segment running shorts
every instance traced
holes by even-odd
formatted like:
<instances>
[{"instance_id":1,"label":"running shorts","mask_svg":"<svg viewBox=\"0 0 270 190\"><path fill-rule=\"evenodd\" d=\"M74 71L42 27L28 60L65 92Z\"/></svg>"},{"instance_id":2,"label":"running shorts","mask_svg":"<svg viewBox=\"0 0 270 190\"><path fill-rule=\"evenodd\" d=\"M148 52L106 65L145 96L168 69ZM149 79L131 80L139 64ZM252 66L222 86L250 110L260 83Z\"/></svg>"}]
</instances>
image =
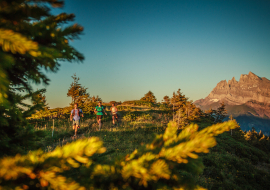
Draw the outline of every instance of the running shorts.
<instances>
[{"instance_id":1,"label":"running shorts","mask_svg":"<svg viewBox=\"0 0 270 190\"><path fill-rule=\"evenodd\" d=\"M73 120L73 125L75 125L79 126L80 122L80 120Z\"/></svg>"},{"instance_id":2,"label":"running shorts","mask_svg":"<svg viewBox=\"0 0 270 190\"><path fill-rule=\"evenodd\" d=\"M102 116L104 115L97 115L97 120L102 119Z\"/></svg>"}]
</instances>

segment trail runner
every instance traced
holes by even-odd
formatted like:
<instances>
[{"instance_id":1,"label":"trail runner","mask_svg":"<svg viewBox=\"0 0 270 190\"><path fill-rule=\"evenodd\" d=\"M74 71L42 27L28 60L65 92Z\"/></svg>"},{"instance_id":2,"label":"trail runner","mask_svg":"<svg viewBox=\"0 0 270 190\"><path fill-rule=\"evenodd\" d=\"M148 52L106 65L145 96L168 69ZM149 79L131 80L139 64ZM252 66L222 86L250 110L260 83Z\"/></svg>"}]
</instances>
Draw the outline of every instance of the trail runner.
<instances>
[{"instance_id":1,"label":"trail runner","mask_svg":"<svg viewBox=\"0 0 270 190\"><path fill-rule=\"evenodd\" d=\"M71 122L73 118L73 130L75 130L74 138L77 134L77 129L80 128L80 113L83 118L84 116L82 110L78 108L78 104L76 103L74 104L74 108L71 112L70 116L70 120Z\"/></svg>"},{"instance_id":2,"label":"trail runner","mask_svg":"<svg viewBox=\"0 0 270 190\"><path fill-rule=\"evenodd\" d=\"M117 110L118 112L117 108L114 103L112 103L112 107L110 109L112 117L113 123L114 126L115 124L115 119L118 123L118 117Z\"/></svg>"},{"instance_id":3,"label":"trail runner","mask_svg":"<svg viewBox=\"0 0 270 190\"><path fill-rule=\"evenodd\" d=\"M107 114L105 111L104 106L103 108L102 104L100 100L97 107L96 105L94 112L96 113L97 117L97 121L99 125L99 132L100 130L102 125L101 120L104 114L108 115Z\"/></svg>"}]
</instances>

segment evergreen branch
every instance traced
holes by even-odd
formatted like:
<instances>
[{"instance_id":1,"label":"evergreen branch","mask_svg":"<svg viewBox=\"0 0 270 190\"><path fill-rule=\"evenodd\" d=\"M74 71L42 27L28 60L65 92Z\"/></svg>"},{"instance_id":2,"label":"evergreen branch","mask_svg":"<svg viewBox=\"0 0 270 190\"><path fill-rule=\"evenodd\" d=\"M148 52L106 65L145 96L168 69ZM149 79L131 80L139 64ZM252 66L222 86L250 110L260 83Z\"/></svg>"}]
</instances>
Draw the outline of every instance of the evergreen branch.
<instances>
[{"instance_id":1,"label":"evergreen branch","mask_svg":"<svg viewBox=\"0 0 270 190\"><path fill-rule=\"evenodd\" d=\"M42 3L48 3L52 5L52 7L56 8L61 7L63 7L64 3L64 1L62 0L31 0L31 2Z\"/></svg>"},{"instance_id":2,"label":"evergreen branch","mask_svg":"<svg viewBox=\"0 0 270 190\"><path fill-rule=\"evenodd\" d=\"M27 39L27 38L18 33L11 31L13 30L8 30L0 29L0 44L2 47L3 51L7 52L10 51L14 54L17 52L21 54L25 54L27 52L31 55L35 57L36 57L41 53L37 51L38 47L38 45L37 43Z\"/></svg>"},{"instance_id":3,"label":"evergreen branch","mask_svg":"<svg viewBox=\"0 0 270 190\"><path fill-rule=\"evenodd\" d=\"M59 24L66 23L72 21L74 21L75 15L73 14L62 13L58 15L55 15L57 16L52 15L49 17L48 17L40 22L40 24L51 24L52 22L56 24L56 23Z\"/></svg>"}]
</instances>

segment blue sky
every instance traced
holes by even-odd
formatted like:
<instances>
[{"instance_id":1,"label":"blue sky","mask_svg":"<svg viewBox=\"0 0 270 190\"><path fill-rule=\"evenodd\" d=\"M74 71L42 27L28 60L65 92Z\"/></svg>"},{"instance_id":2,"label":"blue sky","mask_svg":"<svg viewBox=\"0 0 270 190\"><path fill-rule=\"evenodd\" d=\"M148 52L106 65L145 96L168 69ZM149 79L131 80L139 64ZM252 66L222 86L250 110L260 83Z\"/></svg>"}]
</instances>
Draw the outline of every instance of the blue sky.
<instances>
[{"instance_id":1,"label":"blue sky","mask_svg":"<svg viewBox=\"0 0 270 190\"><path fill-rule=\"evenodd\" d=\"M200 0L196 1L156 0L149 1L141 0L134 1L130 0L75 0L66 0L64 8L51 10L54 15L63 12L76 14L75 22L84 27L84 34L80 36L80 40L76 40L70 44L85 55L84 63L61 63L60 70L56 73L46 73L51 80L50 85L46 87L47 91L46 95L48 103L51 108L68 106L71 100L66 94L72 80L71 76L75 73L80 77L80 83L87 88L90 95L98 95L106 102L113 100L120 101L140 99L151 89L159 102L166 95L171 96L179 87L183 93L193 101L207 96L220 80L229 80L234 76L238 81L241 74L246 74L250 71L261 77L270 78L270 1L250 1L246 0L240 1L217 0L209 1Z\"/></svg>"}]
</instances>

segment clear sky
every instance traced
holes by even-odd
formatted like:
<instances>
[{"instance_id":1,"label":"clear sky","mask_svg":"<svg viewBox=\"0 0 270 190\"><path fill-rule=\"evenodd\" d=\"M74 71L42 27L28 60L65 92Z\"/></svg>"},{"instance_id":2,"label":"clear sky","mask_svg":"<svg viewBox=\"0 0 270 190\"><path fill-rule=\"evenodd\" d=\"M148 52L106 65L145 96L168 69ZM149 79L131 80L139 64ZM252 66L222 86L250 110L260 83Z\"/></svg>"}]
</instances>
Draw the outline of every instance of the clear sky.
<instances>
[{"instance_id":1,"label":"clear sky","mask_svg":"<svg viewBox=\"0 0 270 190\"><path fill-rule=\"evenodd\" d=\"M210 1L172 0L107 0L66 0L64 8L52 10L53 15L63 12L76 14L75 22L84 27L84 34L80 36L80 40L76 40L70 44L85 56L84 63L62 63L60 69L57 73L46 73L51 80L50 85L46 87L47 91L46 95L48 103L51 108L68 106L72 99L66 96L72 80L71 76L75 73L80 77L80 83L87 88L90 95L99 95L104 102L113 101L138 100L151 89L159 102L166 95L171 96L179 87L183 93L193 101L207 96L220 80L229 80L234 76L238 81L241 74L246 74L250 71L261 77L270 78L270 1L266 0L243 1L215 0Z\"/></svg>"}]
</instances>

